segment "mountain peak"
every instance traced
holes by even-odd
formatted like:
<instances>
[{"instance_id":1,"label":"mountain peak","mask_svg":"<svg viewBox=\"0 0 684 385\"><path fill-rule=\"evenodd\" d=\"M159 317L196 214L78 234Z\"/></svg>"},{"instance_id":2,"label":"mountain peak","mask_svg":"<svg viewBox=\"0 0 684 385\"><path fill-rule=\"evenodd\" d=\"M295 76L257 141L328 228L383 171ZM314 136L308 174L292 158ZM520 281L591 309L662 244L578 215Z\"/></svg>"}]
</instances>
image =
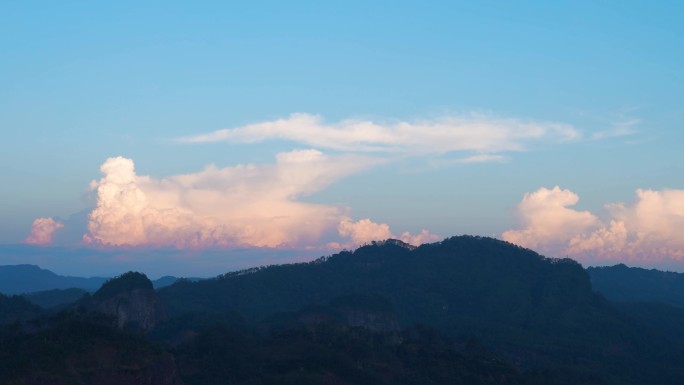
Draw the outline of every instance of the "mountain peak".
<instances>
[{"instance_id":1,"label":"mountain peak","mask_svg":"<svg viewBox=\"0 0 684 385\"><path fill-rule=\"evenodd\" d=\"M145 331L151 330L160 322L168 318L161 300L153 288L152 282L142 273L129 271L104 283L100 289L94 294L88 305L91 310L116 317L117 326L121 328L133 326Z\"/></svg>"}]
</instances>

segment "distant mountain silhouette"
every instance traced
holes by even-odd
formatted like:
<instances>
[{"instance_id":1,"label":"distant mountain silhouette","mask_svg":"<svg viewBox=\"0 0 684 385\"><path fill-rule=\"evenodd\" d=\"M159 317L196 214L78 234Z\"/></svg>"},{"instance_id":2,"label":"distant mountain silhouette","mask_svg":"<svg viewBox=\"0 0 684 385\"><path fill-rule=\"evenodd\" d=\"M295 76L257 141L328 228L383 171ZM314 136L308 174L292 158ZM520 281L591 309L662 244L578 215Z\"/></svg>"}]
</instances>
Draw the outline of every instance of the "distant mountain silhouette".
<instances>
[{"instance_id":1,"label":"distant mountain silhouette","mask_svg":"<svg viewBox=\"0 0 684 385\"><path fill-rule=\"evenodd\" d=\"M49 291L56 289L82 289L89 292L95 292L109 278L101 277L94 277L88 278L58 275L51 271L34 265L26 264L20 265L8 265L0 266L0 293L8 295ZM155 289L161 288L170 285L180 278L169 276L165 276L151 282ZM187 278L193 281L199 280L199 278ZM59 297L60 293L54 292L53 295ZM53 299L47 299L48 303Z\"/></svg>"},{"instance_id":2,"label":"distant mountain silhouette","mask_svg":"<svg viewBox=\"0 0 684 385\"><path fill-rule=\"evenodd\" d=\"M85 295L88 293L86 290L78 288L70 288L68 289L55 289L21 294L22 297L34 304L39 306L44 309L58 310L81 299Z\"/></svg>"},{"instance_id":3,"label":"distant mountain silhouette","mask_svg":"<svg viewBox=\"0 0 684 385\"><path fill-rule=\"evenodd\" d=\"M618 302L633 302L637 301L658 302L684 308L684 273L666 272L653 269L646 269L634 267L628 267L622 263L611 267L591 267L586 270L590 275L593 288L609 299Z\"/></svg>"},{"instance_id":4,"label":"distant mountain silhouette","mask_svg":"<svg viewBox=\"0 0 684 385\"><path fill-rule=\"evenodd\" d=\"M89 291L96 291L106 280L106 278L97 277L87 278L64 276L58 275L50 271L34 265L23 264L25 265L12 265L0 266L0 292L9 295L57 289L79 288Z\"/></svg>"}]
</instances>

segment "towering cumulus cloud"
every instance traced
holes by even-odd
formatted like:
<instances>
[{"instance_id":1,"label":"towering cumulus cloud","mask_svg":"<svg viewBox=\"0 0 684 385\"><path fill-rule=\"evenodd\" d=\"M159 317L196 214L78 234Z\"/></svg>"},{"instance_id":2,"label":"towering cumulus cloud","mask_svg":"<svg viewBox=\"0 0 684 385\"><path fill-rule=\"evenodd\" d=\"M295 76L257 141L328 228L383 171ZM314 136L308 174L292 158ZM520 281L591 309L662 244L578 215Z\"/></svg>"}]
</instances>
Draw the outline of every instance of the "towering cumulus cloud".
<instances>
[{"instance_id":1,"label":"towering cumulus cloud","mask_svg":"<svg viewBox=\"0 0 684 385\"><path fill-rule=\"evenodd\" d=\"M275 165L241 165L223 168L210 166L195 174L180 175L159 179L136 175L132 160L120 157L107 159L101 167L103 178L92 185L97 191L97 206L90 215L85 243L117 246L156 245L169 245L179 247L296 246L317 240L326 229L335 229L343 214L341 207L300 202L297 198L317 191L340 178L363 169L374 162L371 158L356 156L329 157L316 150L300 150L278 154Z\"/></svg>"},{"instance_id":2,"label":"towering cumulus cloud","mask_svg":"<svg viewBox=\"0 0 684 385\"><path fill-rule=\"evenodd\" d=\"M82 239L86 244L106 246L172 246L182 248L260 246L271 247L303 247L318 244L323 236L347 225L346 209L336 206L301 202L298 198L320 190L338 179L377 163L376 159L355 155L328 156L316 150L300 150L278 154L274 165L241 165L223 168L210 166L197 173L172 176L161 180L136 174L133 161L122 157L108 158L100 168L103 178L91 184L97 193L97 207L90 213L87 232ZM385 231L371 231L372 224L365 230L338 231L344 236L352 238L354 242L389 238L393 235L385 224ZM404 237L416 243L431 237L428 232L415 236L406 233Z\"/></svg>"},{"instance_id":3,"label":"towering cumulus cloud","mask_svg":"<svg viewBox=\"0 0 684 385\"><path fill-rule=\"evenodd\" d=\"M591 261L611 259L641 262L684 259L684 239L681 235L681 231L684 227L684 190L636 190L636 201L630 204L616 203L606 205L608 216L602 220L597 216L589 212L570 209L580 198L573 192L556 187L552 189L541 188L533 193L526 194L517 208L521 228L505 231L502 236L505 240L528 247L553 255L569 255L582 260Z\"/></svg>"},{"instance_id":4,"label":"towering cumulus cloud","mask_svg":"<svg viewBox=\"0 0 684 385\"><path fill-rule=\"evenodd\" d=\"M64 226L61 222L57 221L50 217L46 217L44 218L38 218L33 222L30 235L25 239L25 243L40 245L46 245L52 243L53 233Z\"/></svg>"}]
</instances>

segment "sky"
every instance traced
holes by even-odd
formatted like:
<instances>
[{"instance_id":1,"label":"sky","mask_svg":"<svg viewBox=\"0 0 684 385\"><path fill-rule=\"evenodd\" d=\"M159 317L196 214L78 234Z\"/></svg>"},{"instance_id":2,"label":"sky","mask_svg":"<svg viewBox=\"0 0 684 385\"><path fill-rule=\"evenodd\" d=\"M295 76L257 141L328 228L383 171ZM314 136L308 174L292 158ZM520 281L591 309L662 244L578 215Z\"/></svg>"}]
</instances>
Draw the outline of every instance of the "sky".
<instances>
[{"instance_id":1,"label":"sky","mask_svg":"<svg viewBox=\"0 0 684 385\"><path fill-rule=\"evenodd\" d=\"M684 158L679 147L684 143L684 6L679 2L612 1L348 2L266 1L242 2L60 2L11 0L0 3L0 264L34 263L64 274L104 275L140 268L152 276L165 274L207 276L261 264L303 261L391 236L416 245L462 234L490 236L531 248L549 257L571 257L586 265L629 264L684 272Z\"/></svg>"}]
</instances>

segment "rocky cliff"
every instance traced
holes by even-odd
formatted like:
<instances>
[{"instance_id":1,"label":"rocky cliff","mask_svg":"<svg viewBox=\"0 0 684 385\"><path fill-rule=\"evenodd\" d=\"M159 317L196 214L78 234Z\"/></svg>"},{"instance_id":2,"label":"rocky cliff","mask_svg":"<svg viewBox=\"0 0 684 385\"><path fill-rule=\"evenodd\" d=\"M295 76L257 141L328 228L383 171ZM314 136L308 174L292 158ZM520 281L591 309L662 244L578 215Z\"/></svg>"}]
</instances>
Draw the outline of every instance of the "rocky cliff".
<instances>
[{"instance_id":1,"label":"rocky cliff","mask_svg":"<svg viewBox=\"0 0 684 385\"><path fill-rule=\"evenodd\" d=\"M106 282L91 298L85 301L87 310L114 316L118 328L133 327L146 332L152 330L157 324L168 319L167 313L160 298L154 289L150 280L143 273L129 272Z\"/></svg>"}]
</instances>

